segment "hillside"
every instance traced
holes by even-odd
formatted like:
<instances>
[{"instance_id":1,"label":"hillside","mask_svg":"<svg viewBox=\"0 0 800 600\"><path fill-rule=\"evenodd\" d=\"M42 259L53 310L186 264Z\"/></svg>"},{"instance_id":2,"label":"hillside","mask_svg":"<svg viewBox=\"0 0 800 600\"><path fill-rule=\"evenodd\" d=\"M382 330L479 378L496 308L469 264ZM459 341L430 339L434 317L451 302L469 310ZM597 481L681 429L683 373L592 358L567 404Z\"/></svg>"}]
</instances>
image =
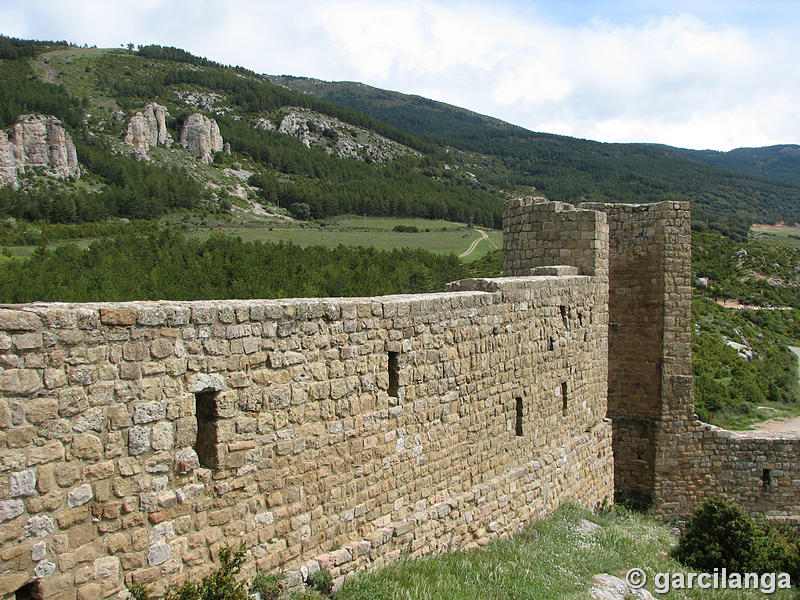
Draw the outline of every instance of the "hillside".
<instances>
[{"instance_id":1,"label":"hillside","mask_svg":"<svg viewBox=\"0 0 800 600\"><path fill-rule=\"evenodd\" d=\"M531 191L532 186L555 200L649 202L670 199L691 200L695 227L728 233L744 239L752 222L800 221L800 185L767 180L690 160L669 148L643 144L608 144L530 131L450 105L352 83L332 83L303 78L262 76L241 67L228 67L175 48L158 46L124 49L81 48L64 43L17 40L0 36L0 125L8 132L22 114L55 115L75 142L80 180L53 181L35 170L26 173L20 190L0 192L0 216L55 222L97 221L110 217L151 218L177 211L229 212L239 210L317 219L339 214L439 218L500 228L502 199ZM184 151L184 125L212 121L220 144L195 156ZM159 139L169 143L143 144L142 124L148 110L160 111ZM771 167L756 174L772 177L779 169L788 173L790 163L769 159ZM130 134L137 117L140 136Z\"/></svg>"},{"instance_id":2,"label":"hillside","mask_svg":"<svg viewBox=\"0 0 800 600\"><path fill-rule=\"evenodd\" d=\"M789 144L757 148L739 148L726 152L722 152L710 150L695 150L675 148L670 149L692 160L726 169L780 182L796 185L800 185L800 145Z\"/></svg>"},{"instance_id":3,"label":"hillside","mask_svg":"<svg viewBox=\"0 0 800 600\"><path fill-rule=\"evenodd\" d=\"M693 202L694 227L731 233L743 239L751 222L800 221L800 186L752 177L688 159L668 148L642 144L608 144L528 131L454 106L352 83L330 83L295 77L264 77L240 67L227 67L175 48L148 45L137 50L80 48L61 42L36 42L0 37L0 126L8 130L22 114L54 115L73 137L82 175L78 182L55 183L31 171L20 191L0 193L0 212L20 219L78 223L111 217L150 218L178 210L264 210L278 214L288 209L300 218L350 214L444 218L499 228L501 199L536 188L554 199L575 202L583 200L643 202L686 198ZM132 120L154 103L162 109L165 133L175 144L161 148L132 148L125 143ZM213 120L226 147L206 152L200 163L181 149L182 127L194 113Z\"/></svg>"},{"instance_id":4,"label":"hillside","mask_svg":"<svg viewBox=\"0 0 800 600\"><path fill-rule=\"evenodd\" d=\"M270 80L297 91L361 111L408 133L432 142L471 152L480 152L494 158L507 169L506 173L498 173L494 182L501 186L522 185L535 187L553 199L571 202L586 200L598 201L650 202L668 199L687 199L692 202L694 227L734 233L743 238L751 222L795 221L800 215L800 186L765 180L687 159L670 148L647 144L611 144L534 132L456 107L416 96L387 91L352 82L328 82L300 77L270 76Z\"/></svg>"},{"instance_id":5,"label":"hillside","mask_svg":"<svg viewBox=\"0 0 800 600\"><path fill-rule=\"evenodd\" d=\"M51 42L28 42L0 37L0 125L11 135L23 113L56 116L76 146L81 175L60 181L41 176L41 170L19 170L21 185L0 190L0 214L20 219L59 222L85 222L112 217L151 218L179 210L222 212L240 209L279 215L289 212L302 220L340 214L415 216L499 226L504 189L484 183L437 147L359 112L276 86L244 68L223 66L176 49L151 46L134 50L82 48ZM192 139L185 139L187 124L198 130ZM159 130L150 142L150 126Z\"/></svg>"}]
</instances>

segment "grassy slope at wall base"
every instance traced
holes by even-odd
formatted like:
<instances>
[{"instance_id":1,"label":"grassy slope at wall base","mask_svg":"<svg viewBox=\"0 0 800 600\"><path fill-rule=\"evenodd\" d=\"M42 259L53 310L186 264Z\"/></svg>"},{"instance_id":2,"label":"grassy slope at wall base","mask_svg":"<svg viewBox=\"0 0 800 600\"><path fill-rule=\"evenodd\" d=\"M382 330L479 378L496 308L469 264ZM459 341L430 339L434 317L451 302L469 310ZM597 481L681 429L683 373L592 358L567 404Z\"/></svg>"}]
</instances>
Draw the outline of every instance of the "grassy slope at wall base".
<instances>
[{"instance_id":1,"label":"grassy slope at wall base","mask_svg":"<svg viewBox=\"0 0 800 600\"><path fill-rule=\"evenodd\" d=\"M622 509L596 514L566 505L551 517L536 523L522 534L510 540L494 542L483 548L465 552L454 552L435 557L401 561L371 573L361 575L347 582L335 596L335 600L390 600L410 598L417 600L453 600L518 599L527 598L540 600L588 597L594 574L607 573L624 578L629 568L642 568L648 576L647 590L655 593L654 578L656 573L683 573L687 569L667 555L676 541L670 528L643 515ZM760 591L738 592L693 589L673 591L668 597L678 599L764 598ZM583 533L579 527L581 518L601 525L595 533ZM793 598L795 591L778 591L772 598Z\"/></svg>"}]
</instances>

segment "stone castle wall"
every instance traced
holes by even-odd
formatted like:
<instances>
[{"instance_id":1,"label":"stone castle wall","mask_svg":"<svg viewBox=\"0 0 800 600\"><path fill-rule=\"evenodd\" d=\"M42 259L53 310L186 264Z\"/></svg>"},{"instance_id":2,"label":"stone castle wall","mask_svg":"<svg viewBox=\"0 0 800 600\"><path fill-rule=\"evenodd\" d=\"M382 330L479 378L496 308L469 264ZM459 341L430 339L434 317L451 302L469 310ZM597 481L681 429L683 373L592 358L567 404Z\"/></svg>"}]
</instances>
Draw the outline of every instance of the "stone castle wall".
<instances>
[{"instance_id":1,"label":"stone castle wall","mask_svg":"<svg viewBox=\"0 0 800 600\"><path fill-rule=\"evenodd\" d=\"M652 501L656 514L685 516L708 494L725 495L751 511L774 516L798 516L799 436L727 432L698 422L693 411L690 345L690 241L688 204L671 202L649 205L566 204L529 199L505 204L504 269L508 277L454 282L445 293L374 298L89 304L35 304L0 308L0 598L33 594L47 598L93 600L118 595L127 583L146 583L159 590L210 570L222 546L243 544L247 551L245 574L282 571L292 586L323 566L337 577L397 558L482 545L494 537L510 535L569 499L590 508L612 502L615 478L618 492Z\"/></svg>"},{"instance_id":2,"label":"stone castle wall","mask_svg":"<svg viewBox=\"0 0 800 600\"><path fill-rule=\"evenodd\" d=\"M469 280L454 283L446 293L375 298L97 304L39 304L0 308L0 470L0 596L31 592L47 598L102 598L118 595L126 583L141 582L159 589L210 570L221 546L243 544L247 549L246 573L283 570L292 585L323 565L337 576L398 557L483 545L492 537L507 536L570 499L590 508L613 501L611 426L605 418L607 379L607 280L601 276L567 275ZM599 249L607 248L606 230L600 226Z\"/></svg>"},{"instance_id":3,"label":"stone castle wall","mask_svg":"<svg viewBox=\"0 0 800 600\"><path fill-rule=\"evenodd\" d=\"M773 519L800 521L800 434L755 431L739 432L728 431L696 421L672 421L665 423L658 459L660 471L657 477L653 505L654 513L666 517L687 517L698 507L704 498L715 496L723 497L751 513Z\"/></svg>"},{"instance_id":4,"label":"stone castle wall","mask_svg":"<svg viewBox=\"0 0 800 600\"><path fill-rule=\"evenodd\" d=\"M685 517L693 513L705 497L724 496L749 512L774 518L800 519L800 433L730 432L700 422L694 413L691 359L691 234L688 202L665 202L650 205L584 204L580 206L607 213L609 230L609 375L608 416L612 419L616 493L649 503L658 516Z\"/></svg>"}]
</instances>

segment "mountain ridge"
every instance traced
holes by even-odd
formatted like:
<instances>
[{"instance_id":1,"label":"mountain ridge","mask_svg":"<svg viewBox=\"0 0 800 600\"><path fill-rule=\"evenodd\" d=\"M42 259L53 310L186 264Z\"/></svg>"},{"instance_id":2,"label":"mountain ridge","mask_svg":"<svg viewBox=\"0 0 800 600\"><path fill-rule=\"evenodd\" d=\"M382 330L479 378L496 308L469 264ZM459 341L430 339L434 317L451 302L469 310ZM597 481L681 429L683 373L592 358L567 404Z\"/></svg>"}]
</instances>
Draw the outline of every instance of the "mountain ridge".
<instances>
[{"instance_id":1,"label":"mountain ridge","mask_svg":"<svg viewBox=\"0 0 800 600\"><path fill-rule=\"evenodd\" d=\"M673 198L693 201L695 227L714 229L744 237L753 221L800 221L800 188L794 183L765 178L763 173L750 174L733 170L725 164L711 165L694 156L683 155L679 149L663 145L640 143L607 143L533 131L461 108L417 96L384 90L359 83L325 81L295 76L266 76L272 82L365 112L398 128L433 142L452 145L466 151L479 151L498 158L516 173L515 182L533 186L554 199L572 202L587 200L645 202Z\"/></svg>"},{"instance_id":2,"label":"mountain ridge","mask_svg":"<svg viewBox=\"0 0 800 600\"><path fill-rule=\"evenodd\" d=\"M626 142L627 145L650 145L677 153L694 161L753 176L779 182L800 185L800 144L781 144L759 147L741 147L726 151L707 149L692 149L657 143L639 142ZM285 75L264 75L269 81L300 92L310 94L316 89L327 88L332 91L322 93L327 97L335 97L333 90L344 88L353 87L384 94L386 99L399 96L415 99L424 104L442 106L490 124L527 133L533 133L546 137L580 140L588 142L603 143L587 138L533 131L507 121L444 102L429 99L419 95L387 90L355 81L328 81L309 77ZM782 158L786 159L786 154L791 154L791 158L794 162L778 165L778 169L768 168ZM745 163L746 158L758 163L750 167Z\"/></svg>"},{"instance_id":3,"label":"mountain ridge","mask_svg":"<svg viewBox=\"0 0 800 600\"><path fill-rule=\"evenodd\" d=\"M68 187L66 204L77 208L59 212L58 218L96 219L106 216L152 217L176 209L230 210L229 206L270 205L270 209L298 207L295 216L319 218L341 213L441 218L499 227L502 199L537 192L560 201L643 202L691 200L695 226L745 237L752 222L800 222L800 185L772 181L697 162L670 149L650 144L611 144L530 131L488 116L426 98L378 89L358 82L340 83L288 76L260 75L241 67L227 67L176 48L153 45L134 50L80 48L63 43L0 39L0 124L7 126L23 111L56 115L72 130L87 185ZM127 120L154 102L171 111L164 124L176 137L187 118L198 113L216 122L232 156L217 151L204 167L184 157L180 148L160 149L136 165L121 146ZM45 197L8 199L7 214L32 220L54 218ZM182 191L161 192L150 181L171 179ZM253 174L246 184L225 175L231 170ZM20 193L34 193L42 185L31 179ZM409 148L409 152L392 150L381 139ZM291 123L281 127L292 113Z\"/></svg>"}]
</instances>

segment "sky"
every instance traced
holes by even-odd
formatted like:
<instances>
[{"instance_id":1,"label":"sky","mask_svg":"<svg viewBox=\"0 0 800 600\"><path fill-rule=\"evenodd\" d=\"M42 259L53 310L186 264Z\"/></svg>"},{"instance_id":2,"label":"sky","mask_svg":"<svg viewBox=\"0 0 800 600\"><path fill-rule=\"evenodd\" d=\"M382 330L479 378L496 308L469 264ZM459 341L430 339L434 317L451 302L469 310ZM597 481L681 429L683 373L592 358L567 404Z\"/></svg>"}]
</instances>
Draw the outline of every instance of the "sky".
<instances>
[{"instance_id":1,"label":"sky","mask_svg":"<svg viewBox=\"0 0 800 600\"><path fill-rule=\"evenodd\" d=\"M333 81L354 81L450 103L533 130L610 142L653 142L688 148L722 150L800 142L800 3L796 0L595 0L461 2L453 0L236 0L0 0L0 33L25 38L60 40L114 48L126 43L172 45L225 64L241 65L260 73L298 75Z\"/></svg>"}]
</instances>

